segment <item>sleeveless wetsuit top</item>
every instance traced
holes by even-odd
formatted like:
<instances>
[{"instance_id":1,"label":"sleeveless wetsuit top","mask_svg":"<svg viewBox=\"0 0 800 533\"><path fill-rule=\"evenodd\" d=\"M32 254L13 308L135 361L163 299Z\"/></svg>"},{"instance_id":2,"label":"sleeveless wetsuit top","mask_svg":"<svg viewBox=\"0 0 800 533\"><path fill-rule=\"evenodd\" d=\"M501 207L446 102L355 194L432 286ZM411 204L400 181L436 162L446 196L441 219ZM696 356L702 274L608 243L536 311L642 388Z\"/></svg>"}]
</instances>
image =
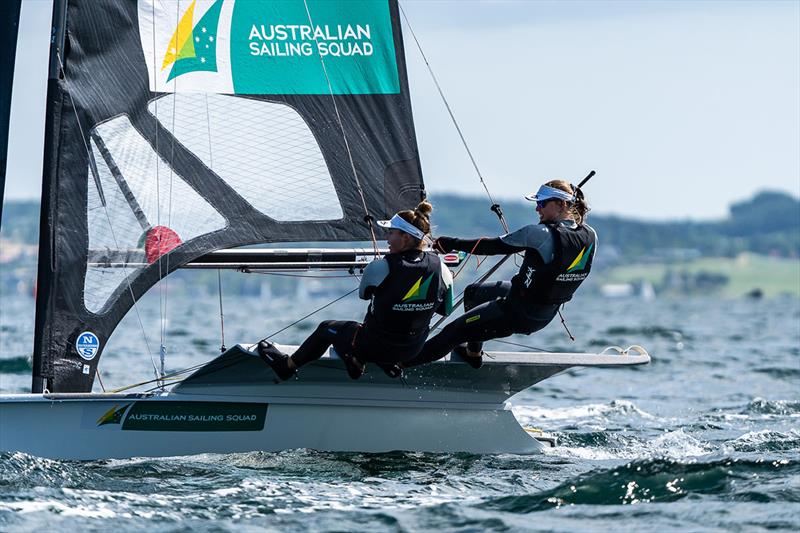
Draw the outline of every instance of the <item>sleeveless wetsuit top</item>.
<instances>
[{"instance_id":1,"label":"sleeveless wetsuit top","mask_svg":"<svg viewBox=\"0 0 800 533\"><path fill-rule=\"evenodd\" d=\"M545 223L553 237L554 255L552 262L545 263L538 250L526 248L522 266L519 271L512 279L512 286L508 302L520 305L524 308L538 304L561 304L570 300L580 284L584 281L590 272L595 249L595 232L587 225L577 225L573 229L557 223Z\"/></svg>"},{"instance_id":2,"label":"sleeveless wetsuit top","mask_svg":"<svg viewBox=\"0 0 800 533\"><path fill-rule=\"evenodd\" d=\"M397 254L389 254L384 257L389 266L389 274L374 291L371 303L364 321L364 327L372 336L381 335L386 342L406 344L427 336L432 315L444 300L446 289L445 283L442 278L442 267L440 259L434 253L415 250L411 250Z\"/></svg>"}]
</instances>

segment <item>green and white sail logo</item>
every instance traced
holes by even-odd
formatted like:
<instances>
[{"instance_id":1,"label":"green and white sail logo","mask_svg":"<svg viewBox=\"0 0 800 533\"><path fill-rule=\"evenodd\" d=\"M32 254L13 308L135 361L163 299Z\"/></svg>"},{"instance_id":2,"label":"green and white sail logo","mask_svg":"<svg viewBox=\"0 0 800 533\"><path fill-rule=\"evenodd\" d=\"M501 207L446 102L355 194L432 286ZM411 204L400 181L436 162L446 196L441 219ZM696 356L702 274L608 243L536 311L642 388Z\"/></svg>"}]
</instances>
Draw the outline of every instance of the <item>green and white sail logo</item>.
<instances>
[{"instance_id":1,"label":"green and white sail logo","mask_svg":"<svg viewBox=\"0 0 800 533\"><path fill-rule=\"evenodd\" d=\"M219 18L223 0L217 0L192 28L196 0L194 0L184 13L173 34L163 59L161 70L164 70L171 66L167 81L186 73L200 71L209 71L216 72L217 68L216 55L216 38Z\"/></svg>"},{"instance_id":2,"label":"green and white sail logo","mask_svg":"<svg viewBox=\"0 0 800 533\"><path fill-rule=\"evenodd\" d=\"M150 89L155 92L210 92L232 94L397 94L400 89L393 28L388 0L151 0L138 0L139 32L150 81Z\"/></svg>"}]
</instances>

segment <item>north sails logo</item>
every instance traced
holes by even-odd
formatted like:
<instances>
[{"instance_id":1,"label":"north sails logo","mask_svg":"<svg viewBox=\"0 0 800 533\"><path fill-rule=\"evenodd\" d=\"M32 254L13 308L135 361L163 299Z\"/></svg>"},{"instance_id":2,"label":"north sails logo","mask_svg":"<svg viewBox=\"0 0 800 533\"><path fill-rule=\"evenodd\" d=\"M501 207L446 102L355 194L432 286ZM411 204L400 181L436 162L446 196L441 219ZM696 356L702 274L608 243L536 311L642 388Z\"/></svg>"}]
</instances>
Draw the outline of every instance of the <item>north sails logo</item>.
<instances>
[{"instance_id":1,"label":"north sails logo","mask_svg":"<svg viewBox=\"0 0 800 533\"><path fill-rule=\"evenodd\" d=\"M175 30L165 53L161 68L162 71L172 65L167 81L190 72L204 71L217 72L216 46L219 19L223 0L217 0L206 12L193 27L193 23L196 0L193 0L182 16Z\"/></svg>"}]
</instances>

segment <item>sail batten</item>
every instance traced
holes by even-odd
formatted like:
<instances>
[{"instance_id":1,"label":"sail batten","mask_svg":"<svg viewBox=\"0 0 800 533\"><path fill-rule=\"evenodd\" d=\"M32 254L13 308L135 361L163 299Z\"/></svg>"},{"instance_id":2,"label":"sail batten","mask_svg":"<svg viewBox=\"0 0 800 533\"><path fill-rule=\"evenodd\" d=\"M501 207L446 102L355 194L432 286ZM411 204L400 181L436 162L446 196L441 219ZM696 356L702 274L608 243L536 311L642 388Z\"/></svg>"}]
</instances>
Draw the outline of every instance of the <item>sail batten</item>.
<instances>
[{"instance_id":1,"label":"sail batten","mask_svg":"<svg viewBox=\"0 0 800 533\"><path fill-rule=\"evenodd\" d=\"M37 307L37 337L34 372L52 392L90 392L100 355L116 325L139 297L166 274L216 250L268 242L360 241L371 237L364 212L378 219L415 204L425 196L410 106L397 0L284 0L266 3L235 0L140 0L136 3L111 0L67 0L68 47L61 49L65 72L51 83L47 115L48 150L45 193L53 205L44 204L40 288L45 287ZM269 31L250 31L267 17L274 24ZM307 31L285 31L299 24L309 26ZM313 14L314 26L310 28L306 8Z\"/></svg>"}]
</instances>

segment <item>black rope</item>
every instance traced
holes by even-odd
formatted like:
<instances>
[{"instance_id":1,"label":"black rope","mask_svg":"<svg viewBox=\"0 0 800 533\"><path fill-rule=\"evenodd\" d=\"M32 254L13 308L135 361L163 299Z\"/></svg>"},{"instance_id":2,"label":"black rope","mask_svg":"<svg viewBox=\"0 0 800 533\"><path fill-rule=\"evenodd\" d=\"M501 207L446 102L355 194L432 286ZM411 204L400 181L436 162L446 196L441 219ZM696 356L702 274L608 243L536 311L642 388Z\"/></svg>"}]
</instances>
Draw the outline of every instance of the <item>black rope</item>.
<instances>
[{"instance_id":1,"label":"black rope","mask_svg":"<svg viewBox=\"0 0 800 533\"><path fill-rule=\"evenodd\" d=\"M560 308L558 311L559 317L560 315L561 322L567 333L570 339L573 343L576 339L571 333L562 314Z\"/></svg>"}]
</instances>

